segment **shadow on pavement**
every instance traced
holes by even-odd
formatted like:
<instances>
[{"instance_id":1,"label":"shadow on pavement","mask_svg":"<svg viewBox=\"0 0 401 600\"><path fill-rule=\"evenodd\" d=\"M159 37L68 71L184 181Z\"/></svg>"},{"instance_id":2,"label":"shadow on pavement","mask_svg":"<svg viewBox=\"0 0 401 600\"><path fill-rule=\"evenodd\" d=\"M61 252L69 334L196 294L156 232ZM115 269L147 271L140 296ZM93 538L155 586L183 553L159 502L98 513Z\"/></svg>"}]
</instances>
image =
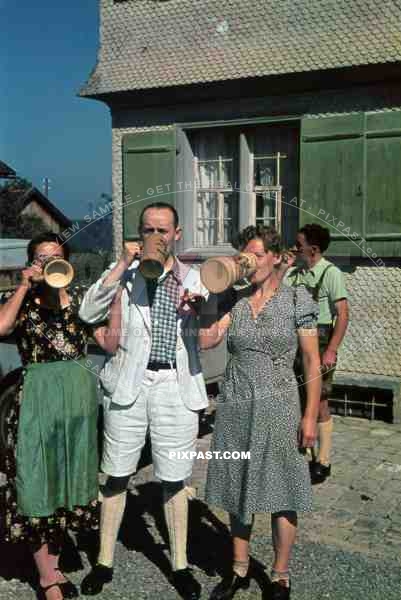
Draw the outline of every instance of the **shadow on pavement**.
<instances>
[{"instance_id":1,"label":"shadow on pavement","mask_svg":"<svg viewBox=\"0 0 401 600\"><path fill-rule=\"evenodd\" d=\"M171 569L168 551L169 544L163 509L161 484L153 481L136 487L137 495L128 494L127 504L118 540L128 549L141 553L162 572L168 581L171 575ZM189 503L189 515L188 560L208 577L225 576L230 573L232 562L232 551L230 534L226 525L215 516L203 502L193 498ZM16 544L0 544L1 559L0 566L0 577L8 580L15 579L30 584L33 589L37 588L38 579L32 556L28 546L22 543ZM99 547L99 537L97 531L89 534L78 534L76 544L68 534L65 541L60 562L61 569L66 573L82 570L83 566L79 551L86 553L91 564L96 563ZM265 565L252 558L252 570L253 578L264 593L263 598L269 600L268 590L271 584L265 572ZM151 531L153 523L160 537L158 542Z\"/></svg>"},{"instance_id":2,"label":"shadow on pavement","mask_svg":"<svg viewBox=\"0 0 401 600\"><path fill-rule=\"evenodd\" d=\"M162 503L162 485L153 481L136 487L137 495L129 495L126 509L120 532L119 539L126 548L141 553L159 569L168 580L171 574L171 570L168 552L169 544ZM202 571L207 577L226 576L231 572L232 560L232 550L230 534L227 526L210 511L206 504L195 499L189 502L188 546L188 562ZM267 591L270 586L270 581L265 572L265 565L258 561L252 559L252 567L253 578L262 590ZM149 517L154 524L161 538L161 542L156 541L150 531L152 525L149 521ZM270 597L266 595L265 600Z\"/></svg>"},{"instance_id":3,"label":"shadow on pavement","mask_svg":"<svg viewBox=\"0 0 401 600\"><path fill-rule=\"evenodd\" d=\"M22 542L15 543L0 543L0 554L1 558L0 565L0 577L8 581L12 579L16 579L22 582L25 582L31 585L31 587L35 588L38 580L32 554L26 544Z\"/></svg>"}]
</instances>

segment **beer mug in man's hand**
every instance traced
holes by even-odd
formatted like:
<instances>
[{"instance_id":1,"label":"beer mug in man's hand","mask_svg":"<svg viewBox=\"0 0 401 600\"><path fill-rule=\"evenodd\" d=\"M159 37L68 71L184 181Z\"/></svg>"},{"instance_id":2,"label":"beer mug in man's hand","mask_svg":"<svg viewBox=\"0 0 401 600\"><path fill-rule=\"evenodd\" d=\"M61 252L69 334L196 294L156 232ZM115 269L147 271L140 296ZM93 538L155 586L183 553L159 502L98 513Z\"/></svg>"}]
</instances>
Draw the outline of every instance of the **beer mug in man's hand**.
<instances>
[{"instance_id":1,"label":"beer mug in man's hand","mask_svg":"<svg viewBox=\"0 0 401 600\"><path fill-rule=\"evenodd\" d=\"M148 279L158 279L163 273L165 264L169 256L169 252L165 241L162 235L158 233L152 233L152 234L144 236L143 251L141 259L141 263L139 269L143 276Z\"/></svg>"}]
</instances>

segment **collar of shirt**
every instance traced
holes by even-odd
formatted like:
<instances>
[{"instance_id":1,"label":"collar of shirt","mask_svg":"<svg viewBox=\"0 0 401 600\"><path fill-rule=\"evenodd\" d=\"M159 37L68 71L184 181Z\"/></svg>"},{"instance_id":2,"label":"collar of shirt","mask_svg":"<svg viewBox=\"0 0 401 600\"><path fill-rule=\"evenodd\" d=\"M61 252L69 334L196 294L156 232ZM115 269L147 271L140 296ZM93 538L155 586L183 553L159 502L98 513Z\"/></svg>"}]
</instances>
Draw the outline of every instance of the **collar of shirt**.
<instances>
[{"instance_id":1,"label":"collar of shirt","mask_svg":"<svg viewBox=\"0 0 401 600\"><path fill-rule=\"evenodd\" d=\"M323 271L329 263L323 256L314 266L309 269L305 269L304 267L300 267L294 266L289 269L285 275L286 279L287 278L297 277L297 275L304 276L310 274L312 275L314 279L318 279Z\"/></svg>"},{"instance_id":2,"label":"collar of shirt","mask_svg":"<svg viewBox=\"0 0 401 600\"><path fill-rule=\"evenodd\" d=\"M304 272L307 273L311 273L316 280L318 280L326 267L329 263L323 256L315 265L306 271Z\"/></svg>"},{"instance_id":3,"label":"collar of shirt","mask_svg":"<svg viewBox=\"0 0 401 600\"><path fill-rule=\"evenodd\" d=\"M172 276L180 287L182 283L180 275L180 270L178 262L176 258L174 258L174 261L172 267L168 271L164 271L163 274L159 277L158 282L161 283L165 281L169 276Z\"/></svg>"}]
</instances>

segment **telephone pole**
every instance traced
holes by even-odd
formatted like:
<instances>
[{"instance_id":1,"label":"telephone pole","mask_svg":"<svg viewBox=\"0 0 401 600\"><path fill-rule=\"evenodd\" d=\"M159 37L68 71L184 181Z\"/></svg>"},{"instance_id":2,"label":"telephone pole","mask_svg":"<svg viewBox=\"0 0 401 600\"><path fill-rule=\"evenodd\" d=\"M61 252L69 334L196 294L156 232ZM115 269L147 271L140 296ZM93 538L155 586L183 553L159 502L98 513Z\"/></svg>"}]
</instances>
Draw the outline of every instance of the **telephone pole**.
<instances>
[{"instance_id":1,"label":"telephone pole","mask_svg":"<svg viewBox=\"0 0 401 600\"><path fill-rule=\"evenodd\" d=\"M50 188L51 190L50 182L51 184L51 180L47 177L44 177L42 181L43 185L42 187L44 195L47 197L48 197L49 193Z\"/></svg>"}]
</instances>

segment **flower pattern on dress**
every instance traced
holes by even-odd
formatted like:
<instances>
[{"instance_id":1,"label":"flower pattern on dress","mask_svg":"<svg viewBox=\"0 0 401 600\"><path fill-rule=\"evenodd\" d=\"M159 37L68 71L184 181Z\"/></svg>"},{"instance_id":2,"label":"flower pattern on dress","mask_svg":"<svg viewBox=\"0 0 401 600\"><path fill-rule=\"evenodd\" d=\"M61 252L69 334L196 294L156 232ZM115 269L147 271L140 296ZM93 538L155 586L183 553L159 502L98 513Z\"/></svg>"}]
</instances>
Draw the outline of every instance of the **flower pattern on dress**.
<instances>
[{"instance_id":1,"label":"flower pattern on dress","mask_svg":"<svg viewBox=\"0 0 401 600\"><path fill-rule=\"evenodd\" d=\"M80 286L66 288L71 300L69 306L55 310L36 303L33 289L28 292L17 318L15 330L16 341L22 364L68 360L72 357L76 359L84 356L89 335L91 334L92 328L78 318L78 311L83 299L85 289ZM14 290L3 294L0 303L3 304L14 294Z\"/></svg>"},{"instance_id":2,"label":"flower pattern on dress","mask_svg":"<svg viewBox=\"0 0 401 600\"><path fill-rule=\"evenodd\" d=\"M28 292L16 320L15 332L16 342L23 366L33 363L37 363L76 359L85 356L87 343L93 329L78 318L78 312L86 289L80 286L67 288L71 301L69 306L55 310L36 304L32 289ZM1 537L7 541L28 541L36 545L46 543L58 543L64 530L96 530L99 526L99 506L97 500L84 507L75 507L73 511L58 509L55 514L44 517L25 517L18 514L17 509L15 475L16 477L16 453L20 403L22 396L23 378L26 370L23 370L21 382L13 404L6 420L8 449L3 457L1 469L6 474L6 484L0 488L0 523ZM11 291L5 293L0 299L0 304L4 304L15 292Z\"/></svg>"}]
</instances>

